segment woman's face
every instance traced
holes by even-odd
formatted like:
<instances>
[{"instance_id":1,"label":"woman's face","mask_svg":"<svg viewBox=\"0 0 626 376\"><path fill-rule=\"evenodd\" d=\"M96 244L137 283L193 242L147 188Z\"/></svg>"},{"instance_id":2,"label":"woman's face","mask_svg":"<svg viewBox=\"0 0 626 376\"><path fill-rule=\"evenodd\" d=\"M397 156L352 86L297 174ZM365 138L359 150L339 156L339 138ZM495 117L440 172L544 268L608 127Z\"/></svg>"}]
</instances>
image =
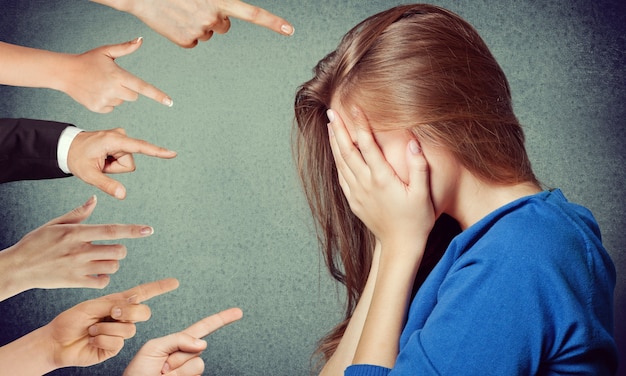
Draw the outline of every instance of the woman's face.
<instances>
[{"instance_id":1,"label":"woman's face","mask_svg":"<svg viewBox=\"0 0 626 376\"><path fill-rule=\"evenodd\" d=\"M458 178L461 172L461 166L446 149L418 140L429 166L431 195L437 217L443 212L450 213L454 211L453 207L456 201L456 189L458 185ZM384 124L373 124L368 125L373 129L372 133L376 142L388 163L393 169L398 177L405 183L409 183L409 169L407 161L407 149L409 141L416 138L409 130L403 129L384 130ZM358 148L356 129L357 125L348 109L343 107L337 100L333 100L330 107L338 113L346 127L352 140Z\"/></svg>"}]
</instances>

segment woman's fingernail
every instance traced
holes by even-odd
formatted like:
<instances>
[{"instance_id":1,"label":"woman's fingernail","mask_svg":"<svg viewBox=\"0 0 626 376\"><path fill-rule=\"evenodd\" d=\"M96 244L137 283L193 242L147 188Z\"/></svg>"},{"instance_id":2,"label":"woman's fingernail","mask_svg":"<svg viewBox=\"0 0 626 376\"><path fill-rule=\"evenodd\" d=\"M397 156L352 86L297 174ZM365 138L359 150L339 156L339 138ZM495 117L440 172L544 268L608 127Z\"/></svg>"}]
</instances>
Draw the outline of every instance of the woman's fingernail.
<instances>
[{"instance_id":1,"label":"woman's fingernail","mask_svg":"<svg viewBox=\"0 0 626 376\"><path fill-rule=\"evenodd\" d=\"M127 299L127 303L134 304L137 300L138 295L136 294L131 296Z\"/></svg>"},{"instance_id":2,"label":"woman's fingernail","mask_svg":"<svg viewBox=\"0 0 626 376\"><path fill-rule=\"evenodd\" d=\"M205 341L201 339L195 339L194 342L195 345L198 346L202 346L206 344L206 341Z\"/></svg>"},{"instance_id":3,"label":"woman's fingernail","mask_svg":"<svg viewBox=\"0 0 626 376\"><path fill-rule=\"evenodd\" d=\"M153 234L154 233L154 229L151 227L147 226L140 229L140 234L144 236L148 236Z\"/></svg>"},{"instance_id":4,"label":"woman's fingernail","mask_svg":"<svg viewBox=\"0 0 626 376\"><path fill-rule=\"evenodd\" d=\"M173 105L173 100L171 98L167 97L162 100L162 104L167 105L165 106L172 107Z\"/></svg>"},{"instance_id":5,"label":"woman's fingernail","mask_svg":"<svg viewBox=\"0 0 626 376\"><path fill-rule=\"evenodd\" d=\"M86 207L88 207L95 203L97 199L96 195L93 195L87 200L83 206Z\"/></svg>"},{"instance_id":6,"label":"woman's fingernail","mask_svg":"<svg viewBox=\"0 0 626 376\"><path fill-rule=\"evenodd\" d=\"M121 317L122 313L122 312L121 308L117 307L116 307L112 309L111 313L111 317L113 318L117 318Z\"/></svg>"},{"instance_id":7,"label":"woman's fingernail","mask_svg":"<svg viewBox=\"0 0 626 376\"><path fill-rule=\"evenodd\" d=\"M125 196L125 189L122 187L117 187L114 193L115 197L118 199L123 199Z\"/></svg>"},{"instance_id":8,"label":"woman's fingernail","mask_svg":"<svg viewBox=\"0 0 626 376\"><path fill-rule=\"evenodd\" d=\"M131 42L134 44L136 44L142 41L143 39L143 37L139 37L135 39Z\"/></svg>"},{"instance_id":9,"label":"woman's fingernail","mask_svg":"<svg viewBox=\"0 0 626 376\"><path fill-rule=\"evenodd\" d=\"M284 34L289 35L289 36L294 34L295 30L291 25L285 24L281 26L281 30Z\"/></svg>"},{"instance_id":10,"label":"woman's fingernail","mask_svg":"<svg viewBox=\"0 0 626 376\"><path fill-rule=\"evenodd\" d=\"M335 118L335 115L333 110L332 109L328 109L326 113L329 121L330 123L334 122Z\"/></svg>"},{"instance_id":11,"label":"woman's fingernail","mask_svg":"<svg viewBox=\"0 0 626 376\"><path fill-rule=\"evenodd\" d=\"M88 330L89 335L94 336L96 336L98 333L98 329L96 325L93 325L89 327Z\"/></svg>"},{"instance_id":12,"label":"woman's fingernail","mask_svg":"<svg viewBox=\"0 0 626 376\"><path fill-rule=\"evenodd\" d=\"M166 362L166 364L165 362L162 368L161 373L164 374L168 373L170 369L170 365Z\"/></svg>"},{"instance_id":13,"label":"woman's fingernail","mask_svg":"<svg viewBox=\"0 0 626 376\"><path fill-rule=\"evenodd\" d=\"M411 153L415 155L420 153L421 151L419 146L416 140L410 140L409 144L409 148L411 152Z\"/></svg>"}]
</instances>

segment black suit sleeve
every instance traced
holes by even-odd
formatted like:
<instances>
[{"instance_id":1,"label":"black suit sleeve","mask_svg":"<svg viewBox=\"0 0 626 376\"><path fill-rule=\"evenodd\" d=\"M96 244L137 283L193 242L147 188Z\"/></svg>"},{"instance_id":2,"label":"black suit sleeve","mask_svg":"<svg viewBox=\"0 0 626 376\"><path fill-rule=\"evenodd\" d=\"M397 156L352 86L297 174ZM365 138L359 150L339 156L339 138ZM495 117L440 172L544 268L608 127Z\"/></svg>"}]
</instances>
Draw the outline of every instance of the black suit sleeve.
<instances>
[{"instance_id":1,"label":"black suit sleeve","mask_svg":"<svg viewBox=\"0 0 626 376\"><path fill-rule=\"evenodd\" d=\"M0 118L0 183L19 180L26 180L45 179L65 177L70 175L66 174L58 167L57 154L58 141L63 130L71 124L40 120L24 119L14 119Z\"/></svg>"}]
</instances>

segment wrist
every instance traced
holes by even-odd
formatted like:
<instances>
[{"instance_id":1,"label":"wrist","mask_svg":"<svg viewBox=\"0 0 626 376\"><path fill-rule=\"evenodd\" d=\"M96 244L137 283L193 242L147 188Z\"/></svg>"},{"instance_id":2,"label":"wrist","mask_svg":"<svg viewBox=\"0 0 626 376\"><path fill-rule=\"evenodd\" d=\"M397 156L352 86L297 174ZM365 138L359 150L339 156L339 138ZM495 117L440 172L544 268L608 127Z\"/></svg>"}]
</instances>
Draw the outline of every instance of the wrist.
<instances>
[{"instance_id":1,"label":"wrist","mask_svg":"<svg viewBox=\"0 0 626 376\"><path fill-rule=\"evenodd\" d=\"M420 263L426 246L427 238L423 239L410 238L408 239L401 239L397 237L384 240L380 240L380 263L391 264L396 264L399 266L411 264Z\"/></svg>"},{"instance_id":2,"label":"wrist","mask_svg":"<svg viewBox=\"0 0 626 376\"><path fill-rule=\"evenodd\" d=\"M13 254L15 245L0 252L0 301L7 299L29 289L30 288L24 284L31 279L26 276L20 274L18 278L15 277L20 273L20 268Z\"/></svg>"},{"instance_id":3,"label":"wrist","mask_svg":"<svg viewBox=\"0 0 626 376\"><path fill-rule=\"evenodd\" d=\"M78 135L84 131L79 128L73 126L69 126L64 129L59 138L57 149L57 160L59 167L64 173L69 174L74 174L74 172L70 165L70 153L73 145L75 149L80 139Z\"/></svg>"},{"instance_id":4,"label":"wrist","mask_svg":"<svg viewBox=\"0 0 626 376\"><path fill-rule=\"evenodd\" d=\"M44 87L62 92L69 95L69 86L68 71L72 72L72 57L75 55L57 52L50 52L48 56L48 62L41 65L45 67L45 71L43 77L45 77L45 85Z\"/></svg>"},{"instance_id":5,"label":"wrist","mask_svg":"<svg viewBox=\"0 0 626 376\"><path fill-rule=\"evenodd\" d=\"M2 364L2 372L7 374L20 375L42 375L50 372L56 369L53 359L53 354L47 329L45 326L35 330L8 344L0 347L0 364Z\"/></svg>"}]
</instances>

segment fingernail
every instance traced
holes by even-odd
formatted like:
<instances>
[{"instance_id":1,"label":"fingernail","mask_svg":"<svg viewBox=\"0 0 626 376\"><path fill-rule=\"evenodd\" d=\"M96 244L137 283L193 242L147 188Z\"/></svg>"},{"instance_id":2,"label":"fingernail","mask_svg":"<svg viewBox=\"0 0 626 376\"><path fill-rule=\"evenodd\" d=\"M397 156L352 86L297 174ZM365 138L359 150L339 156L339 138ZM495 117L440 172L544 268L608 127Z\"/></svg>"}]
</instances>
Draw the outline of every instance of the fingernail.
<instances>
[{"instance_id":1,"label":"fingernail","mask_svg":"<svg viewBox=\"0 0 626 376\"><path fill-rule=\"evenodd\" d=\"M89 327L88 330L89 335L94 336L96 336L98 333L98 329L96 325L93 325Z\"/></svg>"},{"instance_id":2,"label":"fingernail","mask_svg":"<svg viewBox=\"0 0 626 376\"><path fill-rule=\"evenodd\" d=\"M329 137L333 137L334 136L334 132L332 128L331 124L327 124L328 131Z\"/></svg>"},{"instance_id":3,"label":"fingernail","mask_svg":"<svg viewBox=\"0 0 626 376\"><path fill-rule=\"evenodd\" d=\"M281 26L281 30L284 34L289 35L289 36L294 34L295 30L291 25L286 24Z\"/></svg>"},{"instance_id":4,"label":"fingernail","mask_svg":"<svg viewBox=\"0 0 626 376\"><path fill-rule=\"evenodd\" d=\"M95 337L89 337L88 340L88 342L91 346L95 341Z\"/></svg>"},{"instance_id":5,"label":"fingernail","mask_svg":"<svg viewBox=\"0 0 626 376\"><path fill-rule=\"evenodd\" d=\"M133 295L127 299L127 302L131 304L134 304L137 300L138 295L136 294L134 295Z\"/></svg>"},{"instance_id":6,"label":"fingernail","mask_svg":"<svg viewBox=\"0 0 626 376\"><path fill-rule=\"evenodd\" d=\"M96 202L97 198L95 195L93 195L87 200L83 206L85 207L89 207L90 206Z\"/></svg>"},{"instance_id":7,"label":"fingernail","mask_svg":"<svg viewBox=\"0 0 626 376\"><path fill-rule=\"evenodd\" d=\"M172 107L173 105L173 100L171 98L167 97L162 100L162 104L167 105L165 106Z\"/></svg>"},{"instance_id":8,"label":"fingernail","mask_svg":"<svg viewBox=\"0 0 626 376\"><path fill-rule=\"evenodd\" d=\"M131 42L134 44L136 44L143 40L143 37L139 37L135 39Z\"/></svg>"},{"instance_id":9,"label":"fingernail","mask_svg":"<svg viewBox=\"0 0 626 376\"><path fill-rule=\"evenodd\" d=\"M194 341L194 345L198 346L202 346L206 344L206 341L205 341L201 339L195 339Z\"/></svg>"},{"instance_id":10,"label":"fingernail","mask_svg":"<svg viewBox=\"0 0 626 376\"><path fill-rule=\"evenodd\" d=\"M122 312L121 308L117 307L114 307L111 312L111 316L112 318L116 318L121 317L122 313Z\"/></svg>"},{"instance_id":11,"label":"fingernail","mask_svg":"<svg viewBox=\"0 0 626 376\"><path fill-rule=\"evenodd\" d=\"M335 118L335 115L333 110L332 109L328 109L326 113L329 121L330 123L334 122Z\"/></svg>"},{"instance_id":12,"label":"fingernail","mask_svg":"<svg viewBox=\"0 0 626 376\"><path fill-rule=\"evenodd\" d=\"M123 199L125 195L125 191L123 187L117 187L114 194L117 199Z\"/></svg>"},{"instance_id":13,"label":"fingernail","mask_svg":"<svg viewBox=\"0 0 626 376\"><path fill-rule=\"evenodd\" d=\"M161 372L163 374L165 374L169 372L170 368L169 364L166 361L163 366Z\"/></svg>"},{"instance_id":14,"label":"fingernail","mask_svg":"<svg viewBox=\"0 0 626 376\"><path fill-rule=\"evenodd\" d=\"M143 236L148 236L153 234L154 233L154 229L151 227L148 226L146 227L141 228L140 233Z\"/></svg>"},{"instance_id":15,"label":"fingernail","mask_svg":"<svg viewBox=\"0 0 626 376\"><path fill-rule=\"evenodd\" d=\"M419 146L416 140L410 140L409 144L409 148L411 152L411 153L415 155L420 153L421 151Z\"/></svg>"}]
</instances>

